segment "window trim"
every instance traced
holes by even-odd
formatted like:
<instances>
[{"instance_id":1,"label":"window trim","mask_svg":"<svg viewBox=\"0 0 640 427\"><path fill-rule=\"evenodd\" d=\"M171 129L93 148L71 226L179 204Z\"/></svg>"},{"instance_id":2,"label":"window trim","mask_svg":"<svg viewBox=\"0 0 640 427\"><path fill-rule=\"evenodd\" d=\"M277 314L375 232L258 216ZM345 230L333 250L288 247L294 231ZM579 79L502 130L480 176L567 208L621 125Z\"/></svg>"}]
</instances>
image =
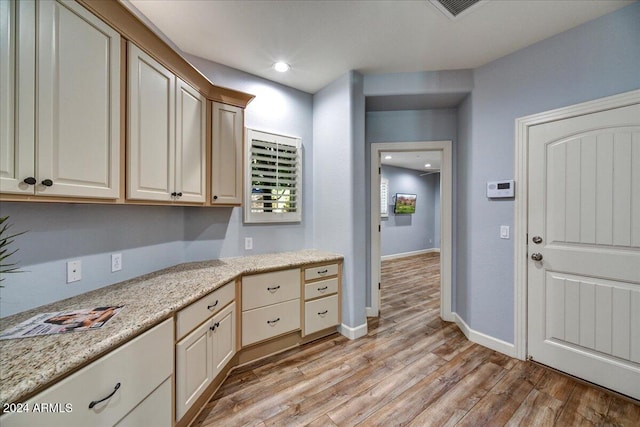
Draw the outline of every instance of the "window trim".
<instances>
[{"instance_id":1,"label":"window trim","mask_svg":"<svg viewBox=\"0 0 640 427\"><path fill-rule=\"evenodd\" d=\"M296 223L302 221L303 185L302 176L302 159L303 153L301 139L299 138L282 135L246 128L245 158L244 207L244 223ZM256 140L295 147L297 151L296 166L297 171L296 176L296 212L252 212L252 154L253 140Z\"/></svg>"}]
</instances>

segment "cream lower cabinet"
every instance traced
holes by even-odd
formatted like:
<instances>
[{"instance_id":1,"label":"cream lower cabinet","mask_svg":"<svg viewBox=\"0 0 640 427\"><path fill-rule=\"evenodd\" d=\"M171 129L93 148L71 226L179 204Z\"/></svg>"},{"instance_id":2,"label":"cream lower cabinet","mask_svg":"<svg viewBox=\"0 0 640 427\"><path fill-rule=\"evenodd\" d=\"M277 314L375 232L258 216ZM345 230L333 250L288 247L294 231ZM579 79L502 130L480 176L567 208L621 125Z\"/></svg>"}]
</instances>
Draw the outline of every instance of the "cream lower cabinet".
<instances>
[{"instance_id":1,"label":"cream lower cabinet","mask_svg":"<svg viewBox=\"0 0 640 427\"><path fill-rule=\"evenodd\" d=\"M131 200L170 201L203 203L205 199L206 147L206 101L204 97L135 45L129 42L128 72L129 110L127 158L127 198Z\"/></svg>"},{"instance_id":2,"label":"cream lower cabinet","mask_svg":"<svg viewBox=\"0 0 640 427\"><path fill-rule=\"evenodd\" d=\"M120 425L125 426L154 425L170 427L172 423L171 416L171 378L174 364L173 351L174 319L169 319L54 385L24 403L29 409L29 413L9 413L2 416L0 420L1 427L30 427L38 425L57 426L89 426L96 427Z\"/></svg>"},{"instance_id":3,"label":"cream lower cabinet","mask_svg":"<svg viewBox=\"0 0 640 427\"><path fill-rule=\"evenodd\" d=\"M341 276L339 264L327 264L304 269L304 319L303 336L311 334L340 324L341 318L341 306L340 302L341 294Z\"/></svg>"},{"instance_id":4,"label":"cream lower cabinet","mask_svg":"<svg viewBox=\"0 0 640 427\"><path fill-rule=\"evenodd\" d=\"M116 199L120 193L120 34L74 1L28 1L2 0L0 7L0 22L2 33L0 45L0 179L0 192L26 195Z\"/></svg>"},{"instance_id":5,"label":"cream lower cabinet","mask_svg":"<svg viewBox=\"0 0 640 427\"><path fill-rule=\"evenodd\" d=\"M242 277L242 346L246 346L272 338L300 328L300 269L291 269Z\"/></svg>"},{"instance_id":6,"label":"cream lower cabinet","mask_svg":"<svg viewBox=\"0 0 640 427\"><path fill-rule=\"evenodd\" d=\"M208 296L194 303L178 313L178 324L179 338L185 327L180 325L199 323L198 314L210 312L216 314L206 318L204 322L183 338L179 340L176 347L176 420L180 420L236 353L236 345L235 304L232 300L235 293L235 287L233 281Z\"/></svg>"}]
</instances>

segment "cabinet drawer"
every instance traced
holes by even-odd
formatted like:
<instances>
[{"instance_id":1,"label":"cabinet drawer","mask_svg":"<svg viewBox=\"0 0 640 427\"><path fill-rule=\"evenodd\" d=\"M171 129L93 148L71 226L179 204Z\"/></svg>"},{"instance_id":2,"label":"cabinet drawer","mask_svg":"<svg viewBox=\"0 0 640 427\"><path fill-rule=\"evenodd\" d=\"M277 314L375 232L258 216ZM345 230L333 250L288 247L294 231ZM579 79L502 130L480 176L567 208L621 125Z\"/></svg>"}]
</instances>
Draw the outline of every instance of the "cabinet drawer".
<instances>
[{"instance_id":1,"label":"cabinet drawer","mask_svg":"<svg viewBox=\"0 0 640 427\"><path fill-rule=\"evenodd\" d=\"M336 293L338 290L338 279L336 278L320 281L305 284L305 300L307 300L319 297L330 295Z\"/></svg>"},{"instance_id":2,"label":"cabinet drawer","mask_svg":"<svg viewBox=\"0 0 640 427\"><path fill-rule=\"evenodd\" d=\"M244 311L290 300L300 297L300 269L293 269L291 270L279 271L243 277L242 282L242 310Z\"/></svg>"},{"instance_id":3,"label":"cabinet drawer","mask_svg":"<svg viewBox=\"0 0 640 427\"><path fill-rule=\"evenodd\" d=\"M331 264L329 265L318 266L314 267L305 269L305 281L332 276L336 276L338 273L338 264Z\"/></svg>"},{"instance_id":4,"label":"cabinet drawer","mask_svg":"<svg viewBox=\"0 0 640 427\"><path fill-rule=\"evenodd\" d=\"M229 303L235 299L235 289L234 282L232 281L215 290L206 296L188 306L184 309L178 312L177 317L177 335L176 339L179 340L207 319L224 307Z\"/></svg>"},{"instance_id":5,"label":"cabinet drawer","mask_svg":"<svg viewBox=\"0 0 640 427\"><path fill-rule=\"evenodd\" d=\"M300 328L300 303L299 299L289 301L244 312L242 314L242 345L244 346L295 330Z\"/></svg>"},{"instance_id":6,"label":"cabinet drawer","mask_svg":"<svg viewBox=\"0 0 640 427\"><path fill-rule=\"evenodd\" d=\"M338 296L335 295L305 303L305 335L325 329L338 324Z\"/></svg>"},{"instance_id":7,"label":"cabinet drawer","mask_svg":"<svg viewBox=\"0 0 640 427\"><path fill-rule=\"evenodd\" d=\"M30 399L28 404L32 409L34 403L60 404L63 410L68 403L72 410L67 412L31 413L12 413L3 415L1 423L3 427L44 425L51 426L112 426L122 419L149 395L173 373L173 320L169 319L156 327L129 342ZM103 399L111 394L118 383L121 387L109 398L89 409L90 402Z\"/></svg>"}]
</instances>

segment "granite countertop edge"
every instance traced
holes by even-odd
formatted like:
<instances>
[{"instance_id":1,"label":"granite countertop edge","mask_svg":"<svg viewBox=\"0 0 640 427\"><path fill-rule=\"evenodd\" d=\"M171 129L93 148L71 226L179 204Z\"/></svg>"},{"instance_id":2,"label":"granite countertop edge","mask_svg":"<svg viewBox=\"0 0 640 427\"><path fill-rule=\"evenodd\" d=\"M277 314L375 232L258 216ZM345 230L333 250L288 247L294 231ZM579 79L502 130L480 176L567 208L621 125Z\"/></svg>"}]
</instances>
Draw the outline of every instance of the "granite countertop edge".
<instances>
[{"instance_id":1,"label":"granite countertop edge","mask_svg":"<svg viewBox=\"0 0 640 427\"><path fill-rule=\"evenodd\" d=\"M63 311L107 305L124 305L123 310L99 330L0 341L0 404L21 402L68 375L172 316L178 311L227 283L243 275L256 274L286 268L295 268L310 264L339 261L344 259L342 255L310 249L306 250L184 263L150 273L0 319L0 332L40 313Z\"/></svg>"}]
</instances>

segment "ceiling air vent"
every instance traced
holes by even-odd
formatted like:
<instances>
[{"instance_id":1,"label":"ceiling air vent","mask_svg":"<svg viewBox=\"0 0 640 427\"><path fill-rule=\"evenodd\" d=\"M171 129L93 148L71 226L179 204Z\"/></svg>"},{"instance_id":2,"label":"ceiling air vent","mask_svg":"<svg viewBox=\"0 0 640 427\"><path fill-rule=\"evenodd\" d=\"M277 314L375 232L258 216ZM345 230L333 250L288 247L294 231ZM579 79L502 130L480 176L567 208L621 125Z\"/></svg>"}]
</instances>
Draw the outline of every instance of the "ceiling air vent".
<instances>
[{"instance_id":1,"label":"ceiling air vent","mask_svg":"<svg viewBox=\"0 0 640 427\"><path fill-rule=\"evenodd\" d=\"M467 13L471 10L478 6L487 2L489 0L430 0L430 4L431 3L450 19L455 19Z\"/></svg>"}]
</instances>

